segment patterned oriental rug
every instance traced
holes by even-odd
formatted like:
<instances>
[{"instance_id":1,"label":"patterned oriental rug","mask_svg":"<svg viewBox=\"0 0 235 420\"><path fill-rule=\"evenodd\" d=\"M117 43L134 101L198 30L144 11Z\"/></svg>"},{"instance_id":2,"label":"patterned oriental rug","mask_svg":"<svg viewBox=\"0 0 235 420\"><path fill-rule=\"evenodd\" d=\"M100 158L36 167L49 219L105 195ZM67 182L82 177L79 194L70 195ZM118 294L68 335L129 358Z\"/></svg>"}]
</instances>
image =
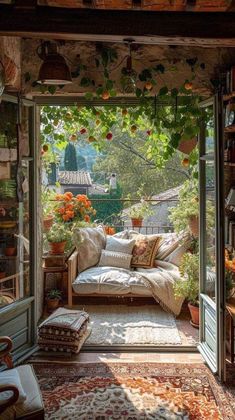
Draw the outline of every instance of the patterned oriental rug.
<instances>
[{"instance_id":1,"label":"patterned oriental rug","mask_svg":"<svg viewBox=\"0 0 235 420\"><path fill-rule=\"evenodd\" d=\"M202 364L117 363L90 363L86 364L66 362L44 362L34 361L33 365L41 387L45 406L45 420L144 420L148 419L175 420L226 420L235 418L235 392L220 386L208 369Z\"/></svg>"}]
</instances>

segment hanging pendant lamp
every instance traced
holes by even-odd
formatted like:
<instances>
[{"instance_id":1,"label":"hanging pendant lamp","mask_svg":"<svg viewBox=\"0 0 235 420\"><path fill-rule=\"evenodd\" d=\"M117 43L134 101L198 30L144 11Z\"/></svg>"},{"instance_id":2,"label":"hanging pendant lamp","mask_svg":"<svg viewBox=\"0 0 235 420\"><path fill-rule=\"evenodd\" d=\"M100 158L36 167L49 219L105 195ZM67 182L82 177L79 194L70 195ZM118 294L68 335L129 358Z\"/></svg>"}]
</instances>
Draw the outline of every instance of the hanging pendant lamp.
<instances>
[{"instance_id":1,"label":"hanging pendant lamp","mask_svg":"<svg viewBox=\"0 0 235 420\"><path fill-rule=\"evenodd\" d=\"M58 52L56 43L45 42L38 48L37 52L40 58L44 60L40 68L37 82L41 84L50 85L64 85L72 83L71 73L69 68L64 57L60 54Z\"/></svg>"}]
</instances>

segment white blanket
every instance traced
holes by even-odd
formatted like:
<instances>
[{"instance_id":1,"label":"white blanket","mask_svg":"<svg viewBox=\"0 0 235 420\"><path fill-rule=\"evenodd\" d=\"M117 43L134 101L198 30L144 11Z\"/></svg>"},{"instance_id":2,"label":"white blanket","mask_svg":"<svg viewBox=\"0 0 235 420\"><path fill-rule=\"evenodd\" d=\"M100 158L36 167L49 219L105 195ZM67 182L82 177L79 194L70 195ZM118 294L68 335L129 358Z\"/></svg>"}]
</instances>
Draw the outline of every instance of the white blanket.
<instances>
[{"instance_id":1,"label":"white blanket","mask_svg":"<svg viewBox=\"0 0 235 420\"><path fill-rule=\"evenodd\" d=\"M176 280L180 279L180 275L178 267L173 264L164 261L156 260L157 268L146 269L140 268L137 269L136 275L141 275L142 279L144 279L146 286L150 288L153 296L155 299L165 310L170 312L177 316L180 312L184 298L176 298L174 294L173 286Z\"/></svg>"}]
</instances>

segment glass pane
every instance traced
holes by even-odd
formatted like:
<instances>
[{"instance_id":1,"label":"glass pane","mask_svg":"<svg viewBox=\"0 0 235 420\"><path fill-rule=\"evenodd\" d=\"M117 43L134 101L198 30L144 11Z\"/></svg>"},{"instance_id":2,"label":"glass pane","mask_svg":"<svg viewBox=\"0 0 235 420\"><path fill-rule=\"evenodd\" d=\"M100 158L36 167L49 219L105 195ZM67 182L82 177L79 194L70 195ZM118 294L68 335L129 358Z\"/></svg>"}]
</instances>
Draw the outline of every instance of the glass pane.
<instances>
[{"instance_id":1,"label":"glass pane","mask_svg":"<svg viewBox=\"0 0 235 420\"><path fill-rule=\"evenodd\" d=\"M216 263L216 246L215 242L216 226L216 222L215 179L215 172L214 151L215 147L214 132L214 122L213 115L210 115L211 109L209 111L209 119L207 123L206 132L206 140L205 144L206 148L205 171L205 227L206 225L205 240L206 264L205 271L206 269L205 278L205 290L206 294L214 300L215 296Z\"/></svg>"},{"instance_id":2,"label":"glass pane","mask_svg":"<svg viewBox=\"0 0 235 420\"><path fill-rule=\"evenodd\" d=\"M29 179L29 162L22 159L18 160L18 156L29 153L28 123L25 118L20 130L17 134L17 104L9 102L2 101L0 105L0 308L6 305L30 295L29 268L29 193L28 181Z\"/></svg>"}]
</instances>

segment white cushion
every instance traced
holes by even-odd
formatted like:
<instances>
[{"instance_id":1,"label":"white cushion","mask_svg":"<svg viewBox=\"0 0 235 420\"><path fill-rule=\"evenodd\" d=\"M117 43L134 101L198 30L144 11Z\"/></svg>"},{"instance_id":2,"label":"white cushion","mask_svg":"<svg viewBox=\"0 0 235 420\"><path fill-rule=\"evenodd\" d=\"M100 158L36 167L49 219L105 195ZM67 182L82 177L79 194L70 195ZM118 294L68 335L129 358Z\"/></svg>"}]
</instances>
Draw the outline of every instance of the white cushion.
<instances>
[{"instance_id":1,"label":"white cushion","mask_svg":"<svg viewBox=\"0 0 235 420\"><path fill-rule=\"evenodd\" d=\"M106 242L106 236L102 226L97 227L79 228L75 228L73 234L73 240L78 252L78 271L81 272L89 268L98 264L100 257L102 249L104 249Z\"/></svg>"},{"instance_id":2,"label":"white cushion","mask_svg":"<svg viewBox=\"0 0 235 420\"><path fill-rule=\"evenodd\" d=\"M1 392L1 386L8 386L13 385L17 388L19 392L19 396L17 402L17 404L25 401L27 397L23 389L19 375L17 369L11 369L1 372L0 373L0 390ZM12 395L12 391L5 391L0 393L0 405L6 402Z\"/></svg>"},{"instance_id":3,"label":"white cushion","mask_svg":"<svg viewBox=\"0 0 235 420\"><path fill-rule=\"evenodd\" d=\"M132 258L132 254L128 254L126 253L103 250L102 250L100 259L99 263L99 267L106 266L113 267L117 267L126 269L130 269L131 262Z\"/></svg>"},{"instance_id":4,"label":"white cushion","mask_svg":"<svg viewBox=\"0 0 235 420\"><path fill-rule=\"evenodd\" d=\"M114 267L93 267L79 274L79 275L75 280L72 285L74 292L80 295L103 295L124 296L130 294L138 296L152 296L151 289L147 288L144 281L141 277L137 277L132 275L133 271L129 270L126 270Z\"/></svg>"},{"instance_id":5,"label":"white cushion","mask_svg":"<svg viewBox=\"0 0 235 420\"><path fill-rule=\"evenodd\" d=\"M107 236L107 238L105 250L110 251L116 252L120 252L126 254L131 254L135 244L135 239L124 239L111 236Z\"/></svg>"}]
</instances>

